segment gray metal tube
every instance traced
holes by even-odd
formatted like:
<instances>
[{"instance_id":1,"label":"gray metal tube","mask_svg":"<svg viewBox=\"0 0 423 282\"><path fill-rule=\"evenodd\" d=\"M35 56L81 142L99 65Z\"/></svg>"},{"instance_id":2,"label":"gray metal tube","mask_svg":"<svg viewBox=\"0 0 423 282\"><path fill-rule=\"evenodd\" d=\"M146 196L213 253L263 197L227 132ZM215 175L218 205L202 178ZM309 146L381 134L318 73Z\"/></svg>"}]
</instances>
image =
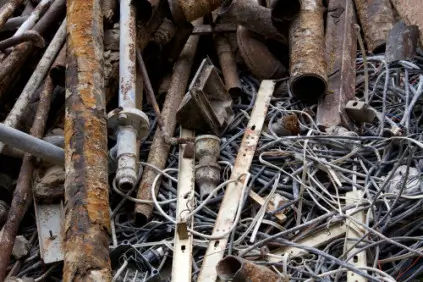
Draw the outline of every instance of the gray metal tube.
<instances>
[{"instance_id":1,"label":"gray metal tube","mask_svg":"<svg viewBox=\"0 0 423 282\"><path fill-rule=\"evenodd\" d=\"M13 128L0 123L0 141L9 146L17 148L32 155L57 165L64 165L64 151L63 149L37 138Z\"/></svg>"}]
</instances>

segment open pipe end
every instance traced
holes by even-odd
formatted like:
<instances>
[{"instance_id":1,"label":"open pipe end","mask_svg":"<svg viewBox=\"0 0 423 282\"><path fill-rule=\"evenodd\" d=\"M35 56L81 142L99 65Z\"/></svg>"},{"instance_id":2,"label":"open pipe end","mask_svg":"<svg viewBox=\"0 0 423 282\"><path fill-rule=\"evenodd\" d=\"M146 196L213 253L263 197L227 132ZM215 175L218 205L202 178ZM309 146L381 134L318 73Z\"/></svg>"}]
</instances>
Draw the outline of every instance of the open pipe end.
<instances>
[{"instance_id":1,"label":"open pipe end","mask_svg":"<svg viewBox=\"0 0 423 282\"><path fill-rule=\"evenodd\" d=\"M271 6L271 15L272 21L280 22L285 21L290 21L296 17L300 11L301 7L301 5L300 0L280 0L278 1L272 1Z\"/></svg>"},{"instance_id":2,"label":"open pipe end","mask_svg":"<svg viewBox=\"0 0 423 282\"><path fill-rule=\"evenodd\" d=\"M307 102L317 102L319 98L326 92L327 88L326 80L323 78L314 74L306 74L295 78L291 81L290 90L293 96L302 101Z\"/></svg>"},{"instance_id":3,"label":"open pipe end","mask_svg":"<svg viewBox=\"0 0 423 282\"><path fill-rule=\"evenodd\" d=\"M135 212L134 219L134 221L135 225L140 227L146 225L144 224L148 223L149 219L147 216L141 213Z\"/></svg>"},{"instance_id":4,"label":"open pipe end","mask_svg":"<svg viewBox=\"0 0 423 282\"><path fill-rule=\"evenodd\" d=\"M238 271L240 271L242 267L242 262L239 258L232 256L227 256L227 257L221 260L216 267L217 273L220 279L225 280L231 280L234 278Z\"/></svg>"}]
</instances>

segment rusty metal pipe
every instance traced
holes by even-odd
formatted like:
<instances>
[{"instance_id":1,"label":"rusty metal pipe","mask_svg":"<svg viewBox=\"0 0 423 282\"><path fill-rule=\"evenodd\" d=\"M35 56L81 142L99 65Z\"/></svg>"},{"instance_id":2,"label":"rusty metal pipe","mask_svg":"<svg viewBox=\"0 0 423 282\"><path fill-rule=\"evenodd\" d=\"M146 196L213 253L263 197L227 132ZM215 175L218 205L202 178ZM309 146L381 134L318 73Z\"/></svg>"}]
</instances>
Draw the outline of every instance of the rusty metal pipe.
<instances>
[{"instance_id":1,"label":"rusty metal pipe","mask_svg":"<svg viewBox=\"0 0 423 282\"><path fill-rule=\"evenodd\" d=\"M242 26L238 26L237 35L237 41L240 53L245 63L250 70L257 78L262 79L278 79L283 77L286 73L286 69L284 65L272 54L263 42L263 40L261 40L253 33Z\"/></svg>"},{"instance_id":2,"label":"rusty metal pipe","mask_svg":"<svg viewBox=\"0 0 423 282\"><path fill-rule=\"evenodd\" d=\"M65 85L65 80L66 60L66 45L64 45L57 56L51 68L50 67L49 75L51 78L54 84L57 85L64 87Z\"/></svg>"},{"instance_id":3,"label":"rusty metal pipe","mask_svg":"<svg viewBox=\"0 0 423 282\"><path fill-rule=\"evenodd\" d=\"M0 8L0 29L3 27L9 18L14 12L23 2L23 0L13 0L9 1L4 5Z\"/></svg>"},{"instance_id":4,"label":"rusty metal pipe","mask_svg":"<svg viewBox=\"0 0 423 282\"><path fill-rule=\"evenodd\" d=\"M15 33L14 36L17 36L29 30L37 23L40 18L44 13L50 6L54 1L55 0L42 0L32 12L27 19L19 28Z\"/></svg>"},{"instance_id":5,"label":"rusty metal pipe","mask_svg":"<svg viewBox=\"0 0 423 282\"><path fill-rule=\"evenodd\" d=\"M415 25L419 27L420 33L420 47L423 47L423 16L422 18L423 10L423 6L421 0L391 0L391 2L397 11L400 16L407 25Z\"/></svg>"},{"instance_id":6,"label":"rusty metal pipe","mask_svg":"<svg viewBox=\"0 0 423 282\"><path fill-rule=\"evenodd\" d=\"M23 22L25 22L28 17L29 16L18 16L20 17L16 17L8 19L6 23L4 25L0 30L1 31L8 31L17 29L21 26Z\"/></svg>"},{"instance_id":7,"label":"rusty metal pipe","mask_svg":"<svg viewBox=\"0 0 423 282\"><path fill-rule=\"evenodd\" d=\"M242 93L241 87L241 83L238 75L236 61L230 45L227 39L224 35L217 35L214 39L215 46L219 60L224 80L226 88L232 97L238 97Z\"/></svg>"},{"instance_id":8,"label":"rusty metal pipe","mask_svg":"<svg viewBox=\"0 0 423 282\"><path fill-rule=\"evenodd\" d=\"M356 68L357 36L357 30L355 27L355 13L352 0L341 0L337 1L329 1L325 41L326 51L327 73L332 74L328 79L328 87L331 94L325 95L319 100L316 120L319 127L326 128L343 125L348 128L348 118L345 111L345 106L348 100L354 99L355 93Z\"/></svg>"},{"instance_id":9,"label":"rusty metal pipe","mask_svg":"<svg viewBox=\"0 0 423 282\"><path fill-rule=\"evenodd\" d=\"M288 43L288 36L279 32L273 25L271 18L271 10L258 4L257 1L251 0L233 0L231 4L227 7L221 17L227 18L236 23L243 26L249 30L257 33L269 38L271 38L280 42L287 45Z\"/></svg>"},{"instance_id":10,"label":"rusty metal pipe","mask_svg":"<svg viewBox=\"0 0 423 282\"><path fill-rule=\"evenodd\" d=\"M45 42L44 40L37 32L29 30L19 35L11 37L0 42L0 50L4 50L8 48L19 44L27 41L31 41L35 47L41 48L45 47Z\"/></svg>"},{"instance_id":11,"label":"rusty metal pipe","mask_svg":"<svg viewBox=\"0 0 423 282\"><path fill-rule=\"evenodd\" d=\"M387 38L389 32L392 28L395 22L394 15L391 4L388 0L374 0L370 1L366 0L354 0L360 22L362 27L367 48L369 52L377 52L384 51Z\"/></svg>"},{"instance_id":12,"label":"rusty metal pipe","mask_svg":"<svg viewBox=\"0 0 423 282\"><path fill-rule=\"evenodd\" d=\"M15 239L22 219L32 202L32 178L34 171L34 157L28 154L26 154L24 158L10 208L7 220L0 236L0 281L4 281ZM51 98L53 91L53 85L48 77L44 84L44 88L40 96L40 101L38 105L36 116L30 132L34 138L40 138L43 136L50 106Z\"/></svg>"},{"instance_id":13,"label":"rusty metal pipe","mask_svg":"<svg viewBox=\"0 0 423 282\"><path fill-rule=\"evenodd\" d=\"M301 4L301 10L297 18L294 19L290 27L290 90L292 94L300 100L313 102L317 101L319 97L325 93L327 89L327 83L326 64L324 56L325 47L324 36L324 26L322 0L303 0Z\"/></svg>"},{"instance_id":14,"label":"rusty metal pipe","mask_svg":"<svg viewBox=\"0 0 423 282\"><path fill-rule=\"evenodd\" d=\"M166 18L165 18L162 23L159 27L155 32L152 38L152 41L160 45L165 45L170 42L176 33L177 29L170 19Z\"/></svg>"},{"instance_id":15,"label":"rusty metal pipe","mask_svg":"<svg viewBox=\"0 0 423 282\"><path fill-rule=\"evenodd\" d=\"M173 134L176 126L176 113L185 93L194 58L199 40L199 36L191 36L188 40L178 59L175 64L170 84L161 113L166 129L169 134ZM165 142L160 130L156 130L150 150L147 162L161 169L165 168L166 163L170 148L170 145ZM150 193L153 182L157 174L156 170L146 167L143 173L138 189L137 198L143 200L150 200L151 202L152 197ZM136 204L135 213L135 221L137 225L144 225L151 217L153 208L153 204ZM156 188L156 194L158 190L160 184Z\"/></svg>"},{"instance_id":16,"label":"rusty metal pipe","mask_svg":"<svg viewBox=\"0 0 423 282\"><path fill-rule=\"evenodd\" d=\"M169 5L174 21L178 24L185 22L190 22L206 15L210 13L219 7L222 1L220 0L186 0L182 1L178 0L168 0Z\"/></svg>"},{"instance_id":17,"label":"rusty metal pipe","mask_svg":"<svg viewBox=\"0 0 423 282\"><path fill-rule=\"evenodd\" d=\"M64 245L64 261L63 282L80 281L111 281L111 268L108 249L110 228L108 173L107 124L105 109L103 46L103 20L100 5L101 0L67 0L67 20L72 24L67 27L67 56L66 89L67 93L65 127L65 167L66 171L65 190L65 219L63 231Z\"/></svg>"},{"instance_id":18,"label":"rusty metal pipe","mask_svg":"<svg viewBox=\"0 0 423 282\"><path fill-rule=\"evenodd\" d=\"M276 282L289 281L284 279L266 267L257 265L254 263L239 257L231 256L227 256L219 262L216 267L219 278L225 281L229 280L233 282L244 282L242 281L259 282L263 281L272 282Z\"/></svg>"},{"instance_id":19,"label":"rusty metal pipe","mask_svg":"<svg viewBox=\"0 0 423 282\"><path fill-rule=\"evenodd\" d=\"M402 21L397 22L389 33L387 41L385 56L388 63L401 60L410 60L415 56L418 45L419 37L419 31L418 27L414 25L408 26Z\"/></svg>"}]
</instances>

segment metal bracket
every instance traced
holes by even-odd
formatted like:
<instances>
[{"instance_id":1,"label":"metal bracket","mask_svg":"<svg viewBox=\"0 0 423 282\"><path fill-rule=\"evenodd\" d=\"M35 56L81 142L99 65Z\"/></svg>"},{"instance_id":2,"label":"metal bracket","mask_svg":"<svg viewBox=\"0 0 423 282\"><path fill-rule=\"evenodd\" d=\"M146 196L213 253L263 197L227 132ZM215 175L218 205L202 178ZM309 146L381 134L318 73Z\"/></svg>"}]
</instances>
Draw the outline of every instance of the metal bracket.
<instances>
[{"instance_id":1,"label":"metal bracket","mask_svg":"<svg viewBox=\"0 0 423 282\"><path fill-rule=\"evenodd\" d=\"M351 100L349 101L348 101L345 107L347 114L350 118L356 122L361 123L363 122L370 123L373 121L376 116L376 115L373 111L369 109L369 106L364 102L355 100Z\"/></svg>"}]
</instances>

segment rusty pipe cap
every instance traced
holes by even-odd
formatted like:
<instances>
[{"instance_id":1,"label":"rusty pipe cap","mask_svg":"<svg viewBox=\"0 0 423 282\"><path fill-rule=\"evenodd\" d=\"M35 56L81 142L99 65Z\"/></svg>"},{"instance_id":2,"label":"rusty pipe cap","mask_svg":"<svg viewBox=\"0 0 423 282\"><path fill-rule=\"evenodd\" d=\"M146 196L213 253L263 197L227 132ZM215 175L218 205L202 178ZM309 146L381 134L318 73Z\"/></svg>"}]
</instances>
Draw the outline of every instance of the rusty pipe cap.
<instances>
[{"instance_id":1,"label":"rusty pipe cap","mask_svg":"<svg viewBox=\"0 0 423 282\"><path fill-rule=\"evenodd\" d=\"M200 160L205 157L215 158L216 160L219 156L220 152L220 138L214 135L202 135L198 137L197 137L195 141L196 150L195 154L197 159Z\"/></svg>"}]
</instances>

